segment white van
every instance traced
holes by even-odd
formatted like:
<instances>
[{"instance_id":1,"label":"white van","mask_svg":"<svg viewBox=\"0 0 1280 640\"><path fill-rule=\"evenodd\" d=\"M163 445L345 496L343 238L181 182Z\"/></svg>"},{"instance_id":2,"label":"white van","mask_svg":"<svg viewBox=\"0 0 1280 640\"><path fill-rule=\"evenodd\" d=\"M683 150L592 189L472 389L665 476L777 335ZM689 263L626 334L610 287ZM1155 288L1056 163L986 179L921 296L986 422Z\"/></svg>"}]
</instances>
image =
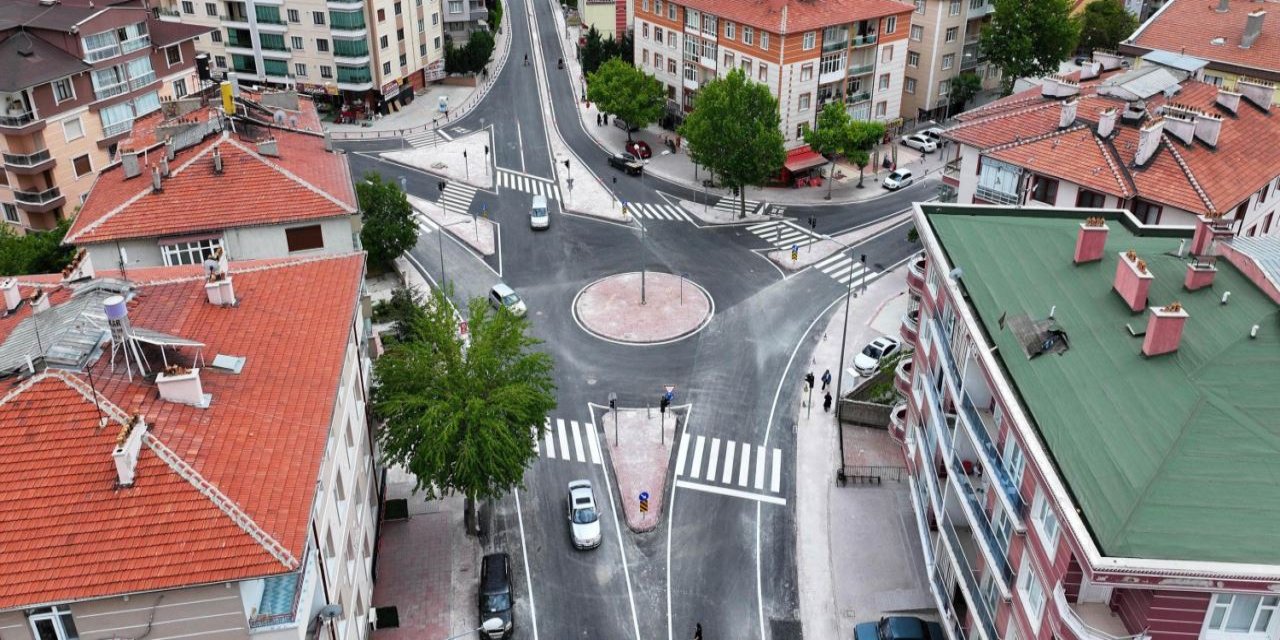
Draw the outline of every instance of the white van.
<instances>
[{"instance_id":1,"label":"white van","mask_svg":"<svg viewBox=\"0 0 1280 640\"><path fill-rule=\"evenodd\" d=\"M534 195L532 201L530 216L531 229L545 229L549 228L550 220L546 197L543 195Z\"/></svg>"}]
</instances>

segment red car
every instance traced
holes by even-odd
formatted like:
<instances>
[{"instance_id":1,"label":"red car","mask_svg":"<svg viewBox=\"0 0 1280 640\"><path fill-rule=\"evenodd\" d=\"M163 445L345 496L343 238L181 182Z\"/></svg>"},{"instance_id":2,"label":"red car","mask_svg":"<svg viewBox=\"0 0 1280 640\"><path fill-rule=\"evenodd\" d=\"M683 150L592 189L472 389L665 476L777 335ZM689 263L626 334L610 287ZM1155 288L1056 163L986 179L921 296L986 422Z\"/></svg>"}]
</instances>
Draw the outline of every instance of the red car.
<instances>
[{"instance_id":1,"label":"red car","mask_svg":"<svg viewBox=\"0 0 1280 640\"><path fill-rule=\"evenodd\" d=\"M648 159L653 155L650 147L645 141L634 141L626 144L626 149L635 156L640 159Z\"/></svg>"}]
</instances>

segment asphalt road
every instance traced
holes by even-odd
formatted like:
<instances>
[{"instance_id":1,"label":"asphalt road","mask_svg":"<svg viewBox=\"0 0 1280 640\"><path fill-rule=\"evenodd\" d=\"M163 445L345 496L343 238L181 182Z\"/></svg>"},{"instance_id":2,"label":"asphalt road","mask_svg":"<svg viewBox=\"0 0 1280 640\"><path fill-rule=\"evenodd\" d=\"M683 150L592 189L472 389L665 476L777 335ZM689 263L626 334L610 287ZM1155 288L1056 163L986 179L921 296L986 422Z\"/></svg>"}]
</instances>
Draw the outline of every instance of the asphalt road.
<instances>
[{"instance_id":1,"label":"asphalt road","mask_svg":"<svg viewBox=\"0 0 1280 640\"><path fill-rule=\"evenodd\" d=\"M525 298L534 333L555 360L559 407L550 416L557 446L559 420L565 423L571 455L549 457L544 446L526 474L525 487L486 509L486 549L509 551L516 565L517 638L688 638L699 621L708 639L799 638L795 556L794 421L805 363L820 335L809 331L845 294L845 285L813 268L786 277L758 253L769 244L743 226L700 229L687 222L645 220L645 229L555 212L550 230L534 232L527 225L528 193L507 189L478 192L471 209L486 208L500 229L500 254L485 259L439 231L424 233L409 257L431 280L451 283L457 301L484 295L495 282L505 281ZM559 52L550 2L539 0L511 0L503 21L512 38L510 58L483 104L451 126L492 130L495 166L553 179L555 173L541 110L553 106L556 128L572 149L601 175L611 177L601 149L572 115L576 98L569 74L556 68ZM722 446L716 477L673 490L674 459L668 474L667 520L652 534L632 535L621 520L622 497L603 465L592 462L586 430L597 429L589 403L604 405L610 392L618 393L620 407L656 404L664 384L677 384L677 404L692 405L681 431L691 442L687 456L710 469L713 447ZM702 332L674 344L640 347L616 345L587 335L574 321L570 308L576 292L601 276L643 269L686 274L707 289L715 301L715 318ZM834 233L890 215L934 194L935 185L927 181L871 201L845 206L788 206L787 218L819 217L819 232ZM604 539L599 549L579 552L571 546L566 518L566 484L581 477L592 481L601 508ZM440 178L379 159L377 148L400 148L400 140L347 145L353 175L374 171L404 183L410 194L437 199ZM619 177L614 192L626 201L698 200L702 193L649 178ZM877 273L917 252L899 227L853 248L852 255L865 253ZM539 87L533 68L521 65L532 44L530 25L537 29L542 52L549 87ZM750 458L745 489L728 476L743 473L741 452L729 472L728 443L767 454ZM777 491L772 491L774 450L780 462ZM584 460L578 460L573 442L584 444ZM707 450L692 444L701 436Z\"/></svg>"}]
</instances>

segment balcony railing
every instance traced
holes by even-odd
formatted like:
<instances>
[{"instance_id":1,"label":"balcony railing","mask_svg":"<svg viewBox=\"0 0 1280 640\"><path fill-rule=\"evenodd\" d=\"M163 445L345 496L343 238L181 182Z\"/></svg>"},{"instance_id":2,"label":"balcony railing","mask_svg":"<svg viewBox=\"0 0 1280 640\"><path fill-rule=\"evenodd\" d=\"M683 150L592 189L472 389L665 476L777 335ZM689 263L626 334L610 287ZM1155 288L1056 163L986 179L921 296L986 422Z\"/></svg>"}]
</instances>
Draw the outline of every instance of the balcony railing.
<instances>
[{"instance_id":1,"label":"balcony railing","mask_svg":"<svg viewBox=\"0 0 1280 640\"><path fill-rule=\"evenodd\" d=\"M960 404L962 421L966 422L970 432L978 446L976 448L983 459L984 468L990 471L995 479L995 485L1003 496L1006 504L1016 520L1021 521L1024 507L1024 502L1001 458L976 409L969 394L966 392L962 395Z\"/></svg>"},{"instance_id":2,"label":"balcony railing","mask_svg":"<svg viewBox=\"0 0 1280 640\"><path fill-rule=\"evenodd\" d=\"M45 149L31 154L19 154L3 153L3 162L7 165L21 167L33 167L48 161L52 158L49 149Z\"/></svg>"},{"instance_id":3,"label":"balcony railing","mask_svg":"<svg viewBox=\"0 0 1280 640\"><path fill-rule=\"evenodd\" d=\"M298 613L299 599L302 593L303 570L296 573L266 578L258 612L250 618L248 626L252 629L266 627L294 622Z\"/></svg>"},{"instance_id":4,"label":"balcony railing","mask_svg":"<svg viewBox=\"0 0 1280 640\"><path fill-rule=\"evenodd\" d=\"M851 77L855 76L864 75L870 73L874 70L874 63L869 63L860 65L848 67L847 76Z\"/></svg>"},{"instance_id":5,"label":"balcony railing","mask_svg":"<svg viewBox=\"0 0 1280 640\"><path fill-rule=\"evenodd\" d=\"M988 553L995 561L994 568L1006 588L1010 586L1013 572L1008 557L1008 547L997 537L976 489L971 482L963 461L954 449L949 459L950 463L949 472L960 488L960 496L970 522L980 534L981 541L986 544Z\"/></svg>"},{"instance_id":6,"label":"balcony railing","mask_svg":"<svg viewBox=\"0 0 1280 640\"><path fill-rule=\"evenodd\" d=\"M130 90L137 90L156 81L157 77L155 71L150 71L137 77L131 78L129 81Z\"/></svg>"},{"instance_id":7,"label":"balcony railing","mask_svg":"<svg viewBox=\"0 0 1280 640\"><path fill-rule=\"evenodd\" d=\"M117 83L95 88L95 97L100 100L125 93L129 90L129 84L126 80Z\"/></svg>"},{"instance_id":8,"label":"balcony railing","mask_svg":"<svg viewBox=\"0 0 1280 640\"><path fill-rule=\"evenodd\" d=\"M119 45L113 45L90 51L86 51L85 59L90 62L95 62L108 59L120 55L121 51Z\"/></svg>"},{"instance_id":9,"label":"balcony railing","mask_svg":"<svg viewBox=\"0 0 1280 640\"><path fill-rule=\"evenodd\" d=\"M875 44L877 41L877 34L873 33L865 35L855 36L852 39L852 46L857 47L871 45Z\"/></svg>"},{"instance_id":10,"label":"balcony railing","mask_svg":"<svg viewBox=\"0 0 1280 640\"><path fill-rule=\"evenodd\" d=\"M150 45L149 35L144 34L137 37L124 41L120 44L121 50L124 53L132 52L146 47Z\"/></svg>"},{"instance_id":11,"label":"balcony railing","mask_svg":"<svg viewBox=\"0 0 1280 640\"><path fill-rule=\"evenodd\" d=\"M21 127L35 121L35 113L28 111L28 112L0 114L0 126L11 127Z\"/></svg>"},{"instance_id":12,"label":"balcony railing","mask_svg":"<svg viewBox=\"0 0 1280 640\"><path fill-rule=\"evenodd\" d=\"M19 191L15 190L14 193L15 200L19 203L33 205L41 205L56 200L62 196L59 187L52 187L52 188L39 192Z\"/></svg>"},{"instance_id":13,"label":"balcony railing","mask_svg":"<svg viewBox=\"0 0 1280 640\"><path fill-rule=\"evenodd\" d=\"M974 571L969 562L960 543L960 539L953 525L949 516L944 516L939 527L956 563L956 572L959 576L962 588L969 602L970 608L979 623L983 637L989 640L997 640L992 612L988 609L986 601L981 597Z\"/></svg>"},{"instance_id":14,"label":"balcony railing","mask_svg":"<svg viewBox=\"0 0 1280 640\"><path fill-rule=\"evenodd\" d=\"M1058 582L1053 591L1053 599L1060 619L1078 640L1148 640L1149 636L1145 634L1116 635L1096 628L1085 622L1066 599L1063 582Z\"/></svg>"},{"instance_id":15,"label":"balcony railing","mask_svg":"<svg viewBox=\"0 0 1280 640\"><path fill-rule=\"evenodd\" d=\"M856 103L870 100L871 96L870 91L865 91L859 93L847 95L845 99L847 104L854 104Z\"/></svg>"},{"instance_id":16,"label":"balcony railing","mask_svg":"<svg viewBox=\"0 0 1280 640\"><path fill-rule=\"evenodd\" d=\"M949 177L959 180L961 173L961 166L962 160L958 158L948 162L944 165L942 173L943 177Z\"/></svg>"},{"instance_id":17,"label":"balcony railing","mask_svg":"<svg viewBox=\"0 0 1280 640\"><path fill-rule=\"evenodd\" d=\"M837 52L845 49L849 47L849 42L847 39L836 42L824 42L821 48L822 54Z\"/></svg>"},{"instance_id":18,"label":"balcony railing","mask_svg":"<svg viewBox=\"0 0 1280 640\"><path fill-rule=\"evenodd\" d=\"M131 118L126 120L109 125L104 125L103 129L104 137L110 137L131 131L133 121Z\"/></svg>"},{"instance_id":19,"label":"balcony railing","mask_svg":"<svg viewBox=\"0 0 1280 640\"><path fill-rule=\"evenodd\" d=\"M976 196L981 199L994 204L1015 204L1018 199L1017 194L1003 192L987 187L979 185L976 189Z\"/></svg>"}]
</instances>

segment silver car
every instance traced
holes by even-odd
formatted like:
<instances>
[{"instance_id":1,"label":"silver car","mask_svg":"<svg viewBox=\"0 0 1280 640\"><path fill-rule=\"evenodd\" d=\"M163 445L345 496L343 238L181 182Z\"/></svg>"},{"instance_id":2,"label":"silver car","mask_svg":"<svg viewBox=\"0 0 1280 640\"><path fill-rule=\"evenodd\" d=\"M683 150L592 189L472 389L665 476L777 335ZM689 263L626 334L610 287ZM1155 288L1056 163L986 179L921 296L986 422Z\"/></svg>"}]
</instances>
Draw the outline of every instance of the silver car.
<instances>
[{"instance_id":1,"label":"silver car","mask_svg":"<svg viewBox=\"0 0 1280 640\"><path fill-rule=\"evenodd\" d=\"M572 481L568 484L568 516L571 538L576 549L591 549L599 546L602 538L599 518L591 482L584 479Z\"/></svg>"},{"instance_id":2,"label":"silver car","mask_svg":"<svg viewBox=\"0 0 1280 640\"><path fill-rule=\"evenodd\" d=\"M923 134L918 133L905 136L901 139L901 143L905 146L917 149L926 154L931 153L937 149L937 144L927 136Z\"/></svg>"},{"instance_id":3,"label":"silver car","mask_svg":"<svg viewBox=\"0 0 1280 640\"><path fill-rule=\"evenodd\" d=\"M492 287L488 299L491 306L496 309L500 309L505 308L517 316L523 316L527 309L525 304L515 291L507 285L503 283L498 283Z\"/></svg>"}]
</instances>

